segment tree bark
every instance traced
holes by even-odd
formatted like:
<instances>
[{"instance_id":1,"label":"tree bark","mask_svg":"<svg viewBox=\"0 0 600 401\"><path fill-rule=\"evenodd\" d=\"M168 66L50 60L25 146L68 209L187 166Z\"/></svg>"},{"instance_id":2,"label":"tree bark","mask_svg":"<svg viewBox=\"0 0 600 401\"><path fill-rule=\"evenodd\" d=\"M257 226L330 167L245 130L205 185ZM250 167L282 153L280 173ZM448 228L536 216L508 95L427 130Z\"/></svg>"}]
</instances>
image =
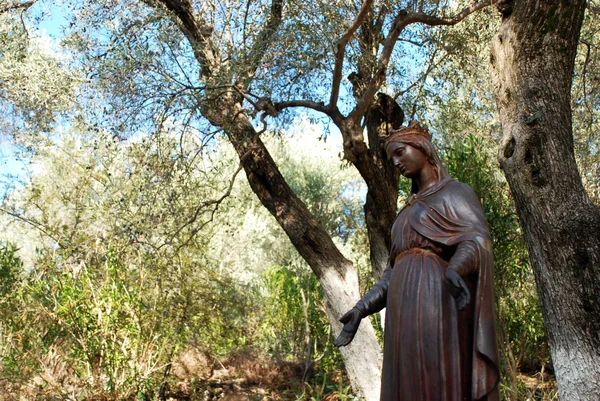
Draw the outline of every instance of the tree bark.
<instances>
[{"instance_id":1,"label":"tree bark","mask_svg":"<svg viewBox=\"0 0 600 401\"><path fill-rule=\"evenodd\" d=\"M261 202L276 219L300 254L306 261L319 280L327 308L328 318L335 332L341 331L342 325L338 320L344 313L351 309L360 298L357 273L352 263L343 256L333 242L330 236L291 189L283 177L258 134L244 113L240 100L236 100L229 92L220 96L219 101L215 101L204 107L203 114L211 123L224 129L237 153L247 176L250 186ZM369 401L379 400L381 375L380 370L382 359L381 349L377 341L373 327L368 319L364 319L361 328L350 345L340 349L354 391Z\"/></svg>"},{"instance_id":2,"label":"tree bark","mask_svg":"<svg viewBox=\"0 0 600 401\"><path fill-rule=\"evenodd\" d=\"M367 194L364 206L365 220L369 239L370 259L374 281L378 281L386 267L391 247L391 228L397 214L398 183L399 173L387 159L380 135L387 135L391 129L399 129L404 120L404 112L392 97L380 93L368 108L364 118L368 140L368 148L363 142L362 146L346 148L345 152L353 155L349 159L357 169L367 185ZM383 22L387 13L386 9L380 10L377 16L372 7L361 24L358 35L358 43L361 50L356 72L349 75L348 79L352 85L354 98L359 104L375 73L377 50L382 36ZM362 137L359 133L348 133L345 137L354 138ZM362 131L363 127L358 126L357 130Z\"/></svg>"},{"instance_id":3,"label":"tree bark","mask_svg":"<svg viewBox=\"0 0 600 401\"><path fill-rule=\"evenodd\" d=\"M369 146L364 153L357 155L353 163L365 181L368 190L364 210L369 239L371 264L375 281L379 280L386 267L391 247L391 228L397 215L398 186L399 172L388 159L382 146L381 134L386 135L391 129L399 129L404 119L404 113L392 97L381 94L370 108L366 118L366 124Z\"/></svg>"},{"instance_id":4,"label":"tree bark","mask_svg":"<svg viewBox=\"0 0 600 401\"><path fill-rule=\"evenodd\" d=\"M529 251L542 308L561 400L600 400L600 213L588 197L578 172L574 153L570 96L576 52L586 1L548 1L522 0L501 2L499 9L503 16L502 25L493 42L491 59L492 75L503 132L503 139L499 151L499 160L513 194Z\"/></svg>"},{"instance_id":5,"label":"tree bark","mask_svg":"<svg viewBox=\"0 0 600 401\"><path fill-rule=\"evenodd\" d=\"M370 258L374 280L378 281L386 267L388 261L391 244L391 228L397 214L398 178L395 171L386 167L380 157L372 154L381 152L378 144L373 146L358 159L354 163L367 184L367 195L364 210L369 240Z\"/></svg>"}]
</instances>

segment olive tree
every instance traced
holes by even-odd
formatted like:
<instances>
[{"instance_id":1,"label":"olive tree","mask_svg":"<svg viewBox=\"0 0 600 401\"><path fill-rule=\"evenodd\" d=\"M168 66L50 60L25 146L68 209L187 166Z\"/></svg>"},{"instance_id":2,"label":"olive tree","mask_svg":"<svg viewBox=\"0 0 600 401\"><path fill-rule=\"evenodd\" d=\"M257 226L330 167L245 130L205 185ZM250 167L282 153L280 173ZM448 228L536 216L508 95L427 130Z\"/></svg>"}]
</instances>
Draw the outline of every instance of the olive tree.
<instances>
[{"instance_id":1,"label":"olive tree","mask_svg":"<svg viewBox=\"0 0 600 401\"><path fill-rule=\"evenodd\" d=\"M575 159L571 102L571 93L578 43L586 6L586 1L562 2L508 1L501 4L502 24L493 41L491 60L493 81L503 133L498 158L509 183L524 232L535 275L561 398L571 400L596 400L600 395L600 301L600 212L585 190Z\"/></svg>"}]
</instances>

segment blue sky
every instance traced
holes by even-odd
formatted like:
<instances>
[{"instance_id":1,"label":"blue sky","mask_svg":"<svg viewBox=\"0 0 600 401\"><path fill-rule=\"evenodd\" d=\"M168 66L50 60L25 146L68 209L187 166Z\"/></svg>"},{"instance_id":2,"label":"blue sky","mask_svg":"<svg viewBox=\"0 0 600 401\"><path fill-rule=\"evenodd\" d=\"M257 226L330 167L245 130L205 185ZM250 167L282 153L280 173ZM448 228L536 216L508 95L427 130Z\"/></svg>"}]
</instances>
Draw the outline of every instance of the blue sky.
<instances>
[{"instance_id":1,"label":"blue sky","mask_svg":"<svg viewBox=\"0 0 600 401\"><path fill-rule=\"evenodd\" d=\"M44 12L45 16L39 25L39 29L54 39L59 39L61 35L61 28L67 24L67 16L65 7L57 5L53 3L51 4L49 9L45 9L46 7L39 2L32 6L31 12L36 13L40 13Z\"/></svg>"}]
</instances>

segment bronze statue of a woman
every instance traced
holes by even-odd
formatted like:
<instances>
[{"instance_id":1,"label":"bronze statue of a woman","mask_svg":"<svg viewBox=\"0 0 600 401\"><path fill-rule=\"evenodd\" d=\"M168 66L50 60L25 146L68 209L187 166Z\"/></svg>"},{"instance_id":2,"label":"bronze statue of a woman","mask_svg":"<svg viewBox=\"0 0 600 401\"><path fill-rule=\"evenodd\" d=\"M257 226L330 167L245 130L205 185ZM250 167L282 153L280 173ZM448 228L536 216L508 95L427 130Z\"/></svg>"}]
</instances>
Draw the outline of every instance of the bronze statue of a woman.
<instances>
[{"instance_id":1,"label":"bronze statue of a woman","mask_svg":"<svg viewBox=\"0 0 600 401\"><path fill-rule=\"evenodd\" d=\"M482 209L474 192L468 185L455 181L448 176L430 141L429 131L415 122L394 132L386 139L386 153L402 175L412 180L412 189L406 205L402 208L392 227L392 245L388 265L380 281L349 311L340 320L344 325L343 331L335 341L335 345L343 346L352 341L362 318L386 308L381 397L381 401L446 401L499 400L498 386L499 374L495 328L492 271L493 266L491 237Z\"/></svg>"}]
</instances>

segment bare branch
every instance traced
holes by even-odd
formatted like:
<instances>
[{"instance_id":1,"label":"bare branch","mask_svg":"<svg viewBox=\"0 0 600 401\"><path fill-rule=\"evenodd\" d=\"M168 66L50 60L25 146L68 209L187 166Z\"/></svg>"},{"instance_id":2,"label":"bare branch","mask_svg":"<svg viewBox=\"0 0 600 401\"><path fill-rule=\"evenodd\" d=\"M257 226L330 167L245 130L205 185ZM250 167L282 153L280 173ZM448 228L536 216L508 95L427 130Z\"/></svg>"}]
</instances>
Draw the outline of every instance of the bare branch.
<instances>
[{"instance_id":1,"label":"bare branch","mask_svg":"<svg viewBox=\"0 0 600 401\"><path fill-rule=\"evenodd\" d=\"M24 3L8 5L1 8L0 9L0 14L2 14L6 12L12 11L20 9L27 9L34 5L37 1L38 0L32 0Z\"/></svg>"},{"instance_id":2,"label":"bare branch","mask_svg":"<svg viewBox=\"0 0 600 401\"><path fill-rule=\"evenodd\" d=\"M345 47L354 34L363 22L371 8L372 4L372 0L365 0L360 10L352 24L342 36L336 45L335 63L332 82L332 89L330 98L329 107L332 110L336 109L336 106L339 94L339 90L341 82L343 64L345 56Z\"/></svg>"},{"instance_id":3,"label":"bare branch","mask_svg":"<svg viewBox=\"0 0 600 401\"><path fill-rule=\"evenodd\" d=\"M591 53L591 44L586 40L580 40L586 47L586 55L581 74L582 78L582 88L583 92L582 96L584 105L587 110L589 116L589 125L591 126L593 119L593 112L591 107L588 101L587 76L587 71L590 59Z\"/></svg>"},{"instance_id":4,"label":"bare branch","mask_svg":"<svg viewBox=\"0 0 600 401\"><path fill-rule=\"evenodd\" d=\"M323 104L324 103L305 100L290 100L292 101L279 102L274 104L275 109L279 112L287 108L296 107L302 107L312 109L323 113L329 116L332 116L332 110Z\"/></svg>"},{"instance_id":5,"label":"bare branch","mask_svg":"<svg viewBox=\"0 0 600 401\"><path fill-rule=\"evenodd\" d=\"M425 82L430 73L439 65L446 59L448 54L446 54L436 63L434 63L435 58L437 55L437 49L435 49L431 56L426 70L419 78L414 81L406 88L401 90L394 95L394 99L402 96L420 83Z\"/></svg>"},{"instance_id":6,"label":"bare branch","mask_svg":"<svg viewBox=\"0 0 600 401\"><path fill-rule=\"evenodd\" d=\"M62 248L66 247L60 240L51 233L49 229L40 223L24 216L16 212L0 207L0 211L5 213L31 226L39 231L58 244Z\"/></svg>"},{"instance_id":7,"label":"bare branch","mask_svg":"<svg viewBox=\"0 0 600 401\"><path fill-rule=\"evenodd\" d=\"M172 235L172 239L175 239L184 228L192 224L197 220L199 215L202 210L210 206L214 206L210 214L210 218L199 226L194 228L191 232L188 238L177 247L178 252L182 247L187 246L194 237L199 232L208 224L214 220L214 216L222 202L229 197L231 193L238 174L239 174L243 167L242 162L246 155L240 156L240 163L237 169L234 173L230 181L226 191L219 199L204 202L199 205L196 209L193 216L185 223ZM157 248L159 249L168 243L163 243L163 244Z\"/></svg>"},{"instance_id":8,"label":"bare branch","mask_svg":"<svg viewBox=\"0 0 600 401\"><path fill-rule=\"evenodd\" d=\"M437 17L429 15L422 13L416 13L410 15L414 18L414 22L432 26L449 26L454 25L462 21L471 14L484 8L495 4L499 0L486 0L475 3L470 6L465 8L460 12L453 17Z\"/></svg>"}]
</instances>

